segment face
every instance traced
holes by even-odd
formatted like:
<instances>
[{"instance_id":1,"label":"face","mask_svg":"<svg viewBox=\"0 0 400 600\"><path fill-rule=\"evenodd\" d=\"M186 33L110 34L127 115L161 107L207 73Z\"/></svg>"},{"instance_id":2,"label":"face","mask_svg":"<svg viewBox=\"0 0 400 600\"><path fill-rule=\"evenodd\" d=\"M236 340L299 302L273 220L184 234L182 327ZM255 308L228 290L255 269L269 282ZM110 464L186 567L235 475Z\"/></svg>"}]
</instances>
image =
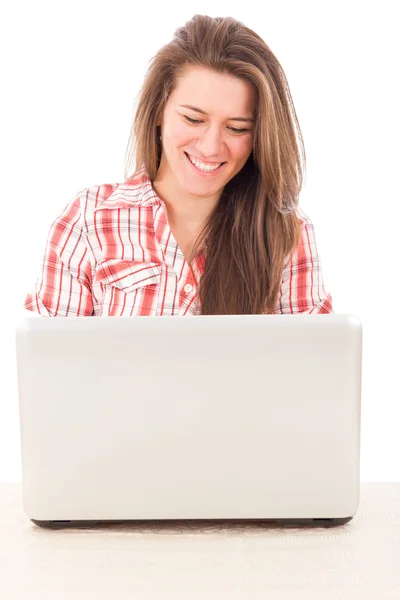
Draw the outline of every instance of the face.
<instances>
[{"instance_id":1,"label":"face","mask_svg":"<svg viewBox=\"0 0 400 600\"><path fill-rule=\"evenodd\" d=\"M179 80L164 109L161 125L162 145L162 155L157 180L168 181L171 187L190 197L218 197L227 183L240 171L247 161L252 151L254 134L255 92L250 84L238 78L199 67L190 67Z\"/></svg>"}]
</instances>

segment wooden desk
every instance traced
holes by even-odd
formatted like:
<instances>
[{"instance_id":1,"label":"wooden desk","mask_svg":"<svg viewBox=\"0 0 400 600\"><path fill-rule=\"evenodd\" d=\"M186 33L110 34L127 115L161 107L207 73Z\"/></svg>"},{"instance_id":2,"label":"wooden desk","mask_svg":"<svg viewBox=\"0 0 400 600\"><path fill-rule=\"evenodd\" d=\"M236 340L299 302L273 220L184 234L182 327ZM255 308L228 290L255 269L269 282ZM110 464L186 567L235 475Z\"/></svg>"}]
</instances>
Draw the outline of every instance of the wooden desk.
<instances>
[{"instance_id":1,"label":"wooden desk","mask_svg":"<svg viewBox=\"0 0 400 600\"><path fill-rule=\"evenodd\" d=\"M263 524L206 521L201 524L190 522L102 525L95 528L50 530L35 526L23 512L20 483L0 484L0 599L11 600L22 598L32 600L96 599L131 600L164 599L241 600L328 600L333 599L370 600L400 600L400 483L361 483L361 502L356 517L345 525L335 528L317 528L279 527L270 521Z\"/></svg>"}]
</instances>

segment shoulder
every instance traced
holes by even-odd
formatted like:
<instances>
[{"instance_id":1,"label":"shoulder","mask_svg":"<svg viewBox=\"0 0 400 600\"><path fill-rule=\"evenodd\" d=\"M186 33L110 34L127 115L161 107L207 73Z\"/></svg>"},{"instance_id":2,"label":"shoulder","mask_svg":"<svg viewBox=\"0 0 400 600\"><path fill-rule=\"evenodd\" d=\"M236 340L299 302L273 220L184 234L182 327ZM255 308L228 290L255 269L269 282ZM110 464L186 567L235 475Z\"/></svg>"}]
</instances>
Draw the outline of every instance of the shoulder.
<instances>
[{"instance_id":1,"label":"shoulder","mask_svg":"<svg viewBox=\"0 0 400 600\"><path fill-rule=\"evenodd\" d=\"M108 200L113 194L122 184L120 183L105 183L101 184L93 185L80 190L70 203L80 207L81 213L85 214L89 212L93 212L99 206Z\"/></svg>"},{"instance_id":2,"label":"shoulder","mask_svg":"<svg viewBox=\"0 0 400 600\"><path fill-rule=\"evenodd\" d=\"M297 206L295 210L295 212L303 229L305 225L310 224L312 225L312 221L310 217L304 211L302 207L298 206Z\"/></svg>"},{"instance_id":3,"label":"shoulder","mask_svg":"<svg viewBox=\"0 0 400 600\"><path fill-rule=\"evenodd\" d=\"M107 183L91 186L80 191L76 197L76 201L81 205L83 213L94 212L104 210L117 209L146 208L161 205L162 201L157 195L153 187L145 167L123 182L117 183Z\"/></svg>"},{"instance_id":4,"label":"shoulder","mask_svg":"<svg viewBox=\"0 0 400 600\"><path fill-rule=\"evenodd\" d=\"M296 247L292 249L288 255L286 255L284 262L284 268L291 268L294 263L296 265L303 260L305 256L313 252L313 248L315 245L314 226L312 221L308 214L298 205L294 211L300 224L300 230L298 242Z\"/></svg>"},{"instance_id":5,"label":"shoulder","mask_svg":"<svg viewBox=\"0 0 400 600\"><path fill-rule=\"evenodd\" d=\"M94 213L97 207L103 205L121 184L117 183L103 183L105 184L94 185L81 189L70 199L54 220L54 223L61 223L66 226L83 227L92 222Z\"/></svg>"}]
</instances>

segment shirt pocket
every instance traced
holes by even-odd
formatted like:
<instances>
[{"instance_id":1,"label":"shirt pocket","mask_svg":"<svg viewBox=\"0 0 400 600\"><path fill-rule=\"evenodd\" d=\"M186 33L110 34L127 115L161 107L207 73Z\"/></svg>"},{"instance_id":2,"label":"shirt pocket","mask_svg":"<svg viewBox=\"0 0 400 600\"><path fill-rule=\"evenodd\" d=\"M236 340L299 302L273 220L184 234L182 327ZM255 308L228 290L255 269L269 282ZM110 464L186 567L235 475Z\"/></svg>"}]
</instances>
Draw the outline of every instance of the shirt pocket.
<instances>
[{"instance_id":1,"label":"shirt pocket","mask_svg":"<svg viewBox=\"0 0 400 600\"><path fill-rule=\"evenodd\" d=\"M153 262L140 262L126 259L110 259L98 263L94 279L95 284L99 284L99 302L96 306L95 313L100 316L140 316L157 314L158 293L161 276L161 265Z\"/></svg>"},{"instance_id":2,"label":"shirt pocket","mask_svg":"<svg viewBox=\"0 0 400 600\"><path fill-rule=\"evenodd\" d=\"M150 262L141 262L125 259L112 259L98 263L94 281L103 285L111 285L127 293L135 290L141 287L154 284L159 284L161 276L161 264Z\"/></svg>"}]
</instances>

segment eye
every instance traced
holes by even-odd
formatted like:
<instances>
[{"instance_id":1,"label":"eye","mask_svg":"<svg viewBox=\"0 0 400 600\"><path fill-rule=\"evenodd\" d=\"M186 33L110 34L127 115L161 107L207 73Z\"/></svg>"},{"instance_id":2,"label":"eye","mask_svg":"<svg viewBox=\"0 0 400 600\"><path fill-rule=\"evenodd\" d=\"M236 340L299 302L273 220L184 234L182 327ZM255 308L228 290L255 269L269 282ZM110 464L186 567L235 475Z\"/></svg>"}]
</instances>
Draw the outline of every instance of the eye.
<instances>
[{"instance_id":1,"label":"eye","mask_svg":"<svg viewBox=\"0 0 400 600\"><path fill-rule=\"evenodd\" d=\"M228 128L235 134L240 134L249 131L249 129L239 129L231 127ZM183 115L185 119L187 119L190 123L195 124L203 122L200 120L193 119L185 115Z\"/></svg>"}]
</instances>

